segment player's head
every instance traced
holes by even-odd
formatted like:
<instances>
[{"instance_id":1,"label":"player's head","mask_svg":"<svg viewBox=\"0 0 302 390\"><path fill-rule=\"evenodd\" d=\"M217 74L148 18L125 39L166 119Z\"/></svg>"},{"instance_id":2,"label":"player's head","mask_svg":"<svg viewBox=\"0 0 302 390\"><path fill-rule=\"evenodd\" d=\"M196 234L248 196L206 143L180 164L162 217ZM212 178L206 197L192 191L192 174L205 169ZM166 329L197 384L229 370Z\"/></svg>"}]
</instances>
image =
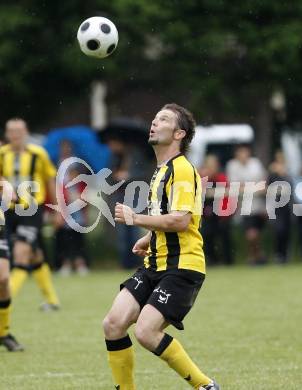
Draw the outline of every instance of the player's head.
<instances>
[{"instance_id":1,"label":"player's head","mask_svg":"<svg viewBox=\"0 0 302 390\"><path fill-rule=\"evenodd\" d=\"M26 141L28 134L28 127L26 121L21 118L12 118L7 121L5 125L5 137L8 142L14 146L18 147L23 146L26 142Z\"/></svg>"},{"instance_id":2,"label":"player's head","mask_svg":"<svg viewBox=\"0 0 302 390\"><path fill-rule=\"evenodd\" d=\"M174 143L178 144L180 152L185 153L195 133L195 121L192 114L185 108L174 103L164 105L157 114L152 122L149 139L149 144L154 145L164 145L168 146Z\"/></svg>"}]
</instances>

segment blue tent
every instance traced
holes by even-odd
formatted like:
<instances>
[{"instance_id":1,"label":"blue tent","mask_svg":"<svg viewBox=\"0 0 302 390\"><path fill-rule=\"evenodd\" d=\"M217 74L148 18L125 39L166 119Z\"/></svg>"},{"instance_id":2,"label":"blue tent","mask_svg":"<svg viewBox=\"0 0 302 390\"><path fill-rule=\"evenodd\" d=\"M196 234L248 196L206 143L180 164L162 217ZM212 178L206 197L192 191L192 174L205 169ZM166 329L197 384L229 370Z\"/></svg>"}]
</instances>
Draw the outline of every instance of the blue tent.
<instances>
[{"instance_id":1,"label":"blue tent","mask_svg":"<svg viewBox=\"0 0 302 390\"><path fill-rule=\"evenodd\" d=\"M73 149L73 155L86 161L90 166L96 172L105 167L108 167L111 156L111 152L107 145L100 143L97 135L90 127L78 125L78 126L67 127L52 129L48 134L44 142L44 146L48 152L53 162L57 165L60 157L59 155L61 142L65 140L69 141L72 145Z\"/></svg>"}]
</instances>

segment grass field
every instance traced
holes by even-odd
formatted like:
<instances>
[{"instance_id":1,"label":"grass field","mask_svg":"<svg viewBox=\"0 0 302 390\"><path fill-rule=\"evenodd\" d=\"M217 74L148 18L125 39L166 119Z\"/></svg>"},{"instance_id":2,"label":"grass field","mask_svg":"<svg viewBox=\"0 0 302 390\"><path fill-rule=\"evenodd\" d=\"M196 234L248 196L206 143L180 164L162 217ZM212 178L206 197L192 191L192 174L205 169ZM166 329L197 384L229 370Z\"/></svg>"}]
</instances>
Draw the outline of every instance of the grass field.
<instances>
[{"instance_id":1,"label":"grass field","mask_svg":"<svg viewBox=\"0 0 302 390\"><path fill-rule=\"evenodd\" d=\"M223 390L293 390L302 388L302 338L301 334L302 318L302 285L301 280L302 266L297 265L285 267L272 267L255 269L245 267L209 269L207 280L193 309L185 321L185 332L179 332L170 328L170 333L178 337L201 368L220 383ZM100 389L109 390L113 388L107 364L101 325L101 320L111 303L120 282L128 274L118 271L95 272L86 278L77 277L65 278L56 277L55 281L62 300L62 311L53 313L42 313L37 310L41 298L34 283L30 280L15 300L12 331L26 346L26 352L11 354L0 348L0 389L7 390L14 389L27 390ZM189 387L161 361L135 343L137 361L136 368L137 390L184 390Z\"/></svg>"}]
</instances>

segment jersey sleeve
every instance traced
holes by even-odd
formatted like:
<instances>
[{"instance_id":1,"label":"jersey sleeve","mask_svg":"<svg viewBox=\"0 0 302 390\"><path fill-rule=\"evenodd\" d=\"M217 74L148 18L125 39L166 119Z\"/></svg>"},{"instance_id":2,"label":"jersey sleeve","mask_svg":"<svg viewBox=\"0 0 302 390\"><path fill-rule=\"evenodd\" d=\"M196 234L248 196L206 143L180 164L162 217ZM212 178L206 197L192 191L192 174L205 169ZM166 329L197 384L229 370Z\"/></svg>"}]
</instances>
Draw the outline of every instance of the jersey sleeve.
<instances>
[{"instance_id":1,"label":"jersey sleeve","mask_svg":"<svg viewBox=\"0 0 302 390\"><path fill-rule=\"evenodd\" d=\"M4 167L3 165L4 161L5 147L6 146L1 146L0 149L0 176L3 176Z\"/></svg>"},{"instance_id":2,"label":"jersey sleeve","mask_svg":"<svg viewBox=\"0 0 302 390\"><path fill-rule=\"evenodd\" d=\"M45 180L48 180L52 178L55 178L56 176L57 171L54 165L50 159L48 154L46 150L43 149L41 152L41 160L42 158L44 176Z\"/></svg>"},{"instance_id":3,"label":"jersey sleeve","mask_svg":"<svg viewBox=\"0 0 302 390\"><path fill-rule=\"evenodd\" d=\"M189 164L176 166L174 170L173 175L171 182L170 197L170 211L180 211L193 212L195 209L195 202L197 187L197 175L195 169Z\"/></svg>"}]
</instances>

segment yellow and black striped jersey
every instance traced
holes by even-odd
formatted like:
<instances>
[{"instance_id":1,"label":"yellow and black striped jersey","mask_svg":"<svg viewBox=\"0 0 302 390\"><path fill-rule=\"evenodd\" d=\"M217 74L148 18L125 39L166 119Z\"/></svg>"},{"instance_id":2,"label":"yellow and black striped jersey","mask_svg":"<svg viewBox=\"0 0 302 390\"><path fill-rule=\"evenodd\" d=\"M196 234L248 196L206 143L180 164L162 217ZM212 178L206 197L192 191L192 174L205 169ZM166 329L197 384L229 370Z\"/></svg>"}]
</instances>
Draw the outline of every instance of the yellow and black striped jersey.
<instances>
[{"instance_id":1,"label":"yellow and black striped jersey","mask_svg":"<svg viewBox=\"0 0 302 390\"><path fill-rule=\"evenodd\" d=\"M190 212L192 216L187 230L182 232L172 232L152 231L148 254L144 259L145 267L161 271L172 269L186 269L195 271L205 273L205 259L203 249L203 240L199 230L200 226L202 205L201 184L200 176L184 155L179 154L162 166L156 169L151 180L148 201L148 211L149 215L161 215L169 213L173 211L185 211Z\"/></svg>"},{"instance_id":2,"label":"yellow and black striped jersey","mask_svg":"<svg viewBox=\"0 0 302 390\"><path fill-rule=\"evenodd\" d=\"M39 191L30 194L40 206L45 202L47 189L47 183L50 178L55 178L56 174L56 169L50 159L45 149L40 146L32 144L27 144L24 150L19 153L13 151L10 144L0 147L0 175L5 179L12 184L13 188L17 191L18 186L26 181L34 181L38 183ZM28 205L28 198L25 196L19 199L19 203L26 205Z\"/></svg>"}]
</instances>

